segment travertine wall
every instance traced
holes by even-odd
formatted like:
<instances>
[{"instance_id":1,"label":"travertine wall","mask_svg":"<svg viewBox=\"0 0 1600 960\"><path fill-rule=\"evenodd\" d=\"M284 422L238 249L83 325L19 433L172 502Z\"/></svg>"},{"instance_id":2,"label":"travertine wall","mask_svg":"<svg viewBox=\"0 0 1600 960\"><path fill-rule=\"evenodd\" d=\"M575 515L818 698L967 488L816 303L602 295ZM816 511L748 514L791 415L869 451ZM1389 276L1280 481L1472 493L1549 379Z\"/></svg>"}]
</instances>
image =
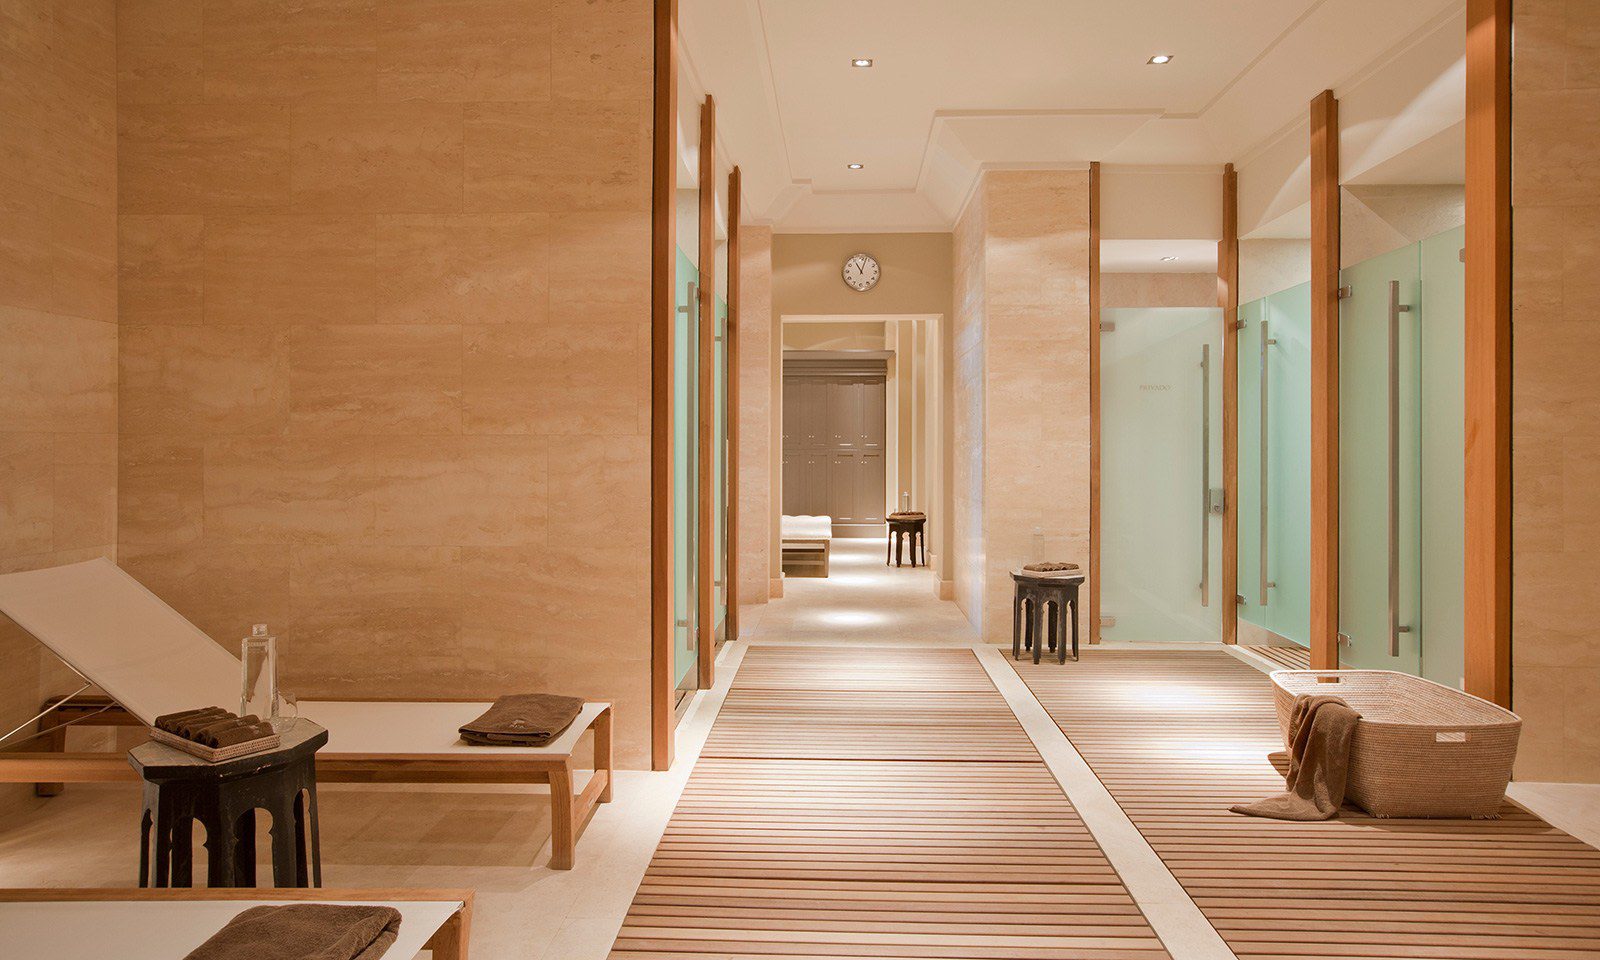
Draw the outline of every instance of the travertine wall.
<instances>
[{"instance_id":1,"label":"travertine wall","mask_svg":"<svg viewBox=\"0 0 1600 960\"><path fill-rule=\"evenodd\" d=\"M1101 277L1101 308L1134 307L1218 307L1218 289L1216 273L1103 273Z\"/></svg>"},{"instance_id":2,"label":"travertine wall","mask_svg":"<svg viewBox=\"0 0 1600 960\"><path fill-rule=\"evenodd\" d=\"M333 0L308 5L242 0L181 3L125 0L118 25L121 314L120 561L226 646L262 620L283 637L283 686L300 695L481 697L537 688L616 701L622 762L644 765L648 725L649 292L652 11L648 0L441 3L433 0Z\"/></svg>"},{"instance_id":3,"label":"travertine wall","mask_svg":"<svg viewBox=\"0 0 1600 960\"><path fill-rule=\"evenodd\" d=\"M1600 516L1600 384L1593 372L1600 366L1600 79L1600 20L1591 0L1516 0L1513 87L1513 588L1513 707L1525 718L1516 775L1527 780L1600 781L1600 615L1600 557L1594 547Z\"/></svg>"},{"instance_id":4,"label":"travertine wall","mask_svg":"<svg viewBox=\"0 0 1600 960\"><path fill-rule=\"evenodd\" d=\"M0 572L12 572L114 554L117 466L116 88L115 7L111 0L33 0L0 7L0 366ZM72 688L55 689L55 661L30 637L0 617L0 733L28 718L38 709L42 694L69 692ZM0 809L32 794L26 785L0 785Z\"/></svg>"},{"instance_id":5,"label":"travertine wall","mask_svg":"<svg viewBox=\"0 0 1600 960\"><path fill-rule=\"evenodd\" d=\"M953 232L953 322L951 326L951 443L952 561L949 568L956 604L974 625L982 623L985 594L984 585L985 369L986 180L981 180Z\"/></svg>"},{"instance_id":6,"label":"travertine wall","mask_svg":"<svg viewBox=\"0 0 1600 960\"><path fill-rule=\"evenodd\" d=\"M772 435L773 351L777 340L772 303L771 227L746 225L739 228L740 280L737 314L740 368L739 461L738 566L740 603L765 603L769 597L775 531L772 507L773 480L776 474Z\"/></svg>"},{"instance_id":7,"label":"travertine wall","mask_svg":"<svg viewBox=\"0 0 1600 960\"><path fill-rule=\"evenodd\" d=\"M1035 560L1088 561L1089 481L1089 299L1088 173L1084 171L989 172L985 179L985 270L984 539L986 590L982 627L987 640L1010 640L1013 587L1008 572Z\"/></svg>"}]
</instances>

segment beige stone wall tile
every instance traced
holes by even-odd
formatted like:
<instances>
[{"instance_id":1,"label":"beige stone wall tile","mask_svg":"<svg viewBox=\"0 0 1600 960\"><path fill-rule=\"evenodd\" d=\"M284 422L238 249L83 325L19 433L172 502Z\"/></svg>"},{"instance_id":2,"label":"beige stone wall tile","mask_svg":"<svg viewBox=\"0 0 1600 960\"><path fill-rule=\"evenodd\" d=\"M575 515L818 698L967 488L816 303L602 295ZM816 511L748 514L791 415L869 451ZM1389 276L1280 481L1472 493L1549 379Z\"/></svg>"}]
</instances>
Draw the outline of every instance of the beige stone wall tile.
<instances>
[{"instance_id":1,"label":"beige stone wall tile","mask_svg":"<svg viewBox=\"0 0 1600 960\"><path fill-rule=\"evenodd\" d=\"M109 432L104 434L72 435L56 434L53 443L52 550L60 551L91 548L116 542L117 480L117 435Z\"/></svg>"},{"instance_id":2,"label":"beige stone wall tile","mask_svg":"<svg viewBox=\"0 0 1600 960\"><path fill-rule=\"evenodd\" d=\"M1513 203L1517 205L1589 205L1600 192L1600 127L1593 119L1600 115L1600 89L1539 92L1521 92L1516 98L1516 115L1513 127L1513 147L1518 169L1513 181Z\"/></svg>"},{"instance_id":3,"label":"beige stone wall tile","mask_svg":"<svg viewBox=\"0 0 1600 960\"><path fill-rule=\"evenodd\" d=\"M650 104L647 98L634 101L571 101L509 104L487 103L469 105L466 116L464 204L468 210L550 212L583 210L648 211L650 199Z\"/></svg>"},{"instance_id":4,"label":"beige stone wall tile","mask_svg":"<svg viewBox=\"0 0 1600 960\"><path fill-rule=\"evenodd\" d=\"M0 355L6 358L8 375L0 379L0 410L5 411L5 428L10 432L71 433L105 433L116 418L116 375L117 329L114 324L0 306Z\"/></svg>"},{"instance_id":5,"label":"beige stone wall tile","mask_svg":"<svg viewBox=\"0 0 1600 960\"><path fill-rule=\"evenodd\" d=\"M110 205L117 192L116 107L112 85L72 69L54 56L51 70L19 57L0 57L0 128L5 129L5 169L9 175L57 195L91 203Z\"/></svg>"},{"instance_id":6,"label":"beige stone wall tile","mask_svg":"<svg viewBox=\"0 0 1600 960\"><path fill-rule=\"evenodd\" d=\"M432 531L438 540L466 545L525 545L546 542L549 512L549 458L545 441L539 437L462 437L455 443L459 452L451 471L442 513L437 503L412 500L412 489L398 488L399 496L379 499L378 537L403 536L415 527L420 532ZM419 521L410 514L429 509L437 516Z\"/></svg>"},{"instance_id":7,"label":"beige stone wall tile","mask_svg":"<svg viewBox=\"0 0 1600 960\"><path fill-rule=\"evenodd\" d=\"M0 238L0 306L22 307L52 313L114 322L116 318L116 251L114 215L109 207L101 207L48 192L43 188L7 177L0 168L0 221L8 227Z\"/></svg>"},{"instance_id":8,"label":"beige stone wall tile","mask_svg":"<svg viewBox=\"0 0 1600 960\"><path fill-rule=\"evenodd\" d=\"M205 218L197 215L145 216L126 215L118 217L118 299L117 316L120 324L198 324L204 321L204 240Z\"/></svg>"},{"instance_id":9,"label":"beige stone wall tile","mask_svg":"<svg viewBox=\"0 0 1600 960\"><path fill-rule=\"evenodd\" d=\"M648 325L650 302L650 223L644 207L625 212L566 211L551 216L551 232L549 290L551 307L564 306L579 309L591 306L632 307L634 321Z\"/></svg>"},{"instance_id":10,"label":"beige stone wall tile","mask_svg":"<svg viewBox=\"0 0 1600 960\"><path fill-rule=\"evenodd\" d=\"M488 0L467 4L445 0L385 0L378 12L378 78L383 99L445 101L529 101L549 99L551 88L551 33L550 0Z\"/></svg>"},{"instance_id":11,"label":"beige stone wall tile","mask_svg":"<svg viewBox=\"0 0 1600 960\"><path fill-rule=\"evenodd\" d=\"M463 328L463 405L464 431L470 434L529 434L542 432L542 412L548 410L554 401L550 396L553 388L545 376L550 367L544 332L539 326L519 325L470 326Z\"/></svg>"},{"instance_id":12,"label":"beige stone wall tile","mask_svg":"<svg viewBox=\"0 0 1600 960\"><path fill-rule=\"evenodd\" d=\"M543 214L385 215L377 218L378 321L386 323L454 323L459 324L540 323L547 317L551 262L550 218Z\"/></svg>"},{"instance_id":13,"label":"beige stone wall tile","mask_svg":"<svg viewBox=\"0 0 1600 960\"><path fill-rule=\"evenodd\" d=\"M123 104L174 104L203 102L205 98L203 70L204 48L200 45L143 46L124 44L119 49L117 87L118 103Z\"/></svg>"},{"instance_id":14,"label":"beige stone wall tile","mask_svg":"<svg viewBox=\"0 0 1600 960\"><path fill-rule=\"evenodd\" d=\"M649 0L553 0L554 95L560 99L638 99L653 81L653 50L649 34L637 28L640 21L652 15Z\"/></svg>"},{"instance_id":15,"label":"beige stone wall tile","mask_svg":"<svg viewBox=\"0 0 1600 960\"><path fill-rule=\"evenodd\" d=\"M284 544L210 544L169 546L121 545L118 551L118 565L236 657L241 639L249 635L253 624L264 623L285 638L290 632L290 548Z\"/></svg>"},{"instance_id":16,"label":"beige stone wall tile","mask_svg":"<svg viewBox=\"0 0 1600 960\"><path fill-rule=\"evenodd\" d=\"M204 537L204 440L190 434L166 435L125 434L119 438L117 495L119 520L118 541L124 548L132 545L166 547L198 543Z\"/></svg>"},{"instance_id":17,"label":"beige stone wall tile","mask_svg":"<svg viewBox=\"0 0 1600 960\"><path fill-rule=\"evenodd\" d=\"M204 25L204 93L208 102L304 102L319 103L373 100L377 89L379 0L316 0L286 4L272 0L207 0Z\"/></svg>"},{"instance_id":18,"label":"beige stone wall tile","mask_svg":"<svg viewBox=\"0 0 1600 960\"><path fill-rule=\"evenodd\" d=\"M286 210L290 203L291 110L279 104L177 105L124 104L118 111L117 173L119 208L124 213L189 213Z\"/></svg>"},{"instance_id":19,"label":"beige stone wall tile","mask_svg":"<svg viewBox=\"0 0 1600 960\"><path fill-rule=\"evenodd\" d=\"M289 423L289 372L286 332L253 326L131 326L121 331L120 360L121 435L128 436L144 434L222 434L241 435L282 433Z\"/></svg>"},{"instance_id":20,"label":"beige stone wall tile","mask_svg":"<svg viewBox=\"0 0 1600 960\"><path fill-rule=\"evenodd\" d=\"M285 688L301 688L305 694L370 689L372 678L393 676L399 669L423 675L471 673L474 665L464 659L458 642L462 604L459 549L455 547L295 546L291 552L289 586L291 628L280 639Z\"/></svg>"},{"instance_id":21,"label":"beige stone wall tile","mask_svg":"<svg viewBox=\"0 0 1600 960\"><path fill-rule=\"evenodd\" d=\"M204 285L205 320L212 324L248 324L264 326L299 324L367 324L376 321L377 231L374 217L357 215L210 216L205 222Z\"/></svg>"},{"instance_id":22,"label":"beige stone wall tile","mask_svg":"<svg viewBox=\"0 0 1600 960\"><path fill-rule=\"evenodd\" d=\"M307 104L293 108L293 206L299 210L377 213L449 213L462 209L463 161L463 106L456 104L413 102L389 104Z\"/></svg>"},{"instance_id":23,"label":"beige stone wall tile","mask_svg":"<svg viewBox=\"0 0 1600 960\"><path fill-rule=\"evenodd\" d=\"M0 558L45 553L52 549L54 510L53 438L51 434L4 432L0 434Z\"/></svg>"},{"instance_id":24,"label":"beige stone wall tile","mask_svg":"<svg viewBox=\"0 0 1600 960\"><path fill-rule=\"evenodd\" d=\"M116 0L116 26L118 47L133 46L197 45L202 42L205 0Z\"/></svg>"},{"instance_id":25,"label":"beige stone wall tile","mask_svg":"<svg viewBox=\"0 0 1600 960\"><path fill-rule=\"evenodd\" d=\"M460 326L405 326L368 324L295 327L288 335L288 385L290 429L296 432L417 435L460 433L462 425L462 335Z\"/></svg>"}]
</instances>

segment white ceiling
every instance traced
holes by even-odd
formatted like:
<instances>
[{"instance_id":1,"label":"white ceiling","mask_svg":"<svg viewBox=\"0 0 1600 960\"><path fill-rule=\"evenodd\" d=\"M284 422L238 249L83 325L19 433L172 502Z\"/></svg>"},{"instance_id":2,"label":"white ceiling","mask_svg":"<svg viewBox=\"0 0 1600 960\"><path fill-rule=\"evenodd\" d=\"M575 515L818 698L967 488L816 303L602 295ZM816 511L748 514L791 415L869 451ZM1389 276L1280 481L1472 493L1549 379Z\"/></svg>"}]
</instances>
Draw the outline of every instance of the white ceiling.
<instances>
[{"instance_id":1,"label":"white ceiling","mask_svg":"<svg viewBox=\"0 0 1600 960\"><path fill-rule=\"evenodd\" d=\"M1316 92L1355 81L1396 46L1462 8L1463 0L1261 0L986 0L679 0L685 63L680 83L716 95L721 146L741 165L750 215L787 232L870 232L949 229L983 169L1064 166L1095 160L1124 166L1179 165L1192 169L1240 161L1304 115ZM1145 64L1155 52L1175 55L1165 67ZM872 69L852 68L851 57L873 57Z\"/></svg>"}]
</instances>

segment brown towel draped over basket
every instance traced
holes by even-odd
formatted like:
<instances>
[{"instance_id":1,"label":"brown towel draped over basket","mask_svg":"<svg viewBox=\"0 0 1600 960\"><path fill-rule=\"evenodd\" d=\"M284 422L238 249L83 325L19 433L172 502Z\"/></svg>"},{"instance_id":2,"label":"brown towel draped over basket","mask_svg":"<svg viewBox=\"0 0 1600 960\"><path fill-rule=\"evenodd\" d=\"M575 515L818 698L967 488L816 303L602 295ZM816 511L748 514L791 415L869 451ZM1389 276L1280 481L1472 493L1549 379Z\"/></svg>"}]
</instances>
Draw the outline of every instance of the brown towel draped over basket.
<instances>
[{"instance_id":1,"label":"brown towel draped over basket","mask_svg":"<svg viewBox=\"0 0 1600 960\"><path fill-rule=\"evenodd\" d=\"M209 939L186 956L183 960L379 960L397 937L402 915L392 907L373 905L293 904L277 906L259 906L242 911Z\"/></svg>"},{"instance_id":2,"label":"brown towel draped over basket","mask_svg":"<svg viewBox=\"0 0 1600 960\"><path fill-rule=\"evenodd\" d=\"M1290 754L1285 793L1258 801L1231 806L1231 812L1274 819L1297 821L1319 821L1336 817L1345 799L1350 763L1351 743L1360 715L1339 697L1327 695L1300 695L1295 699L1290 725Z\"/></svg>"},{"instance_id":3,"label":"brown towel draped over basket","mask_svg":"<svg viewBox=\"0 0 1600 960\"><path fill-rule=\"evenodd\" d=\"M482 715L459 729L461 738L469 743L485 745L544 746L554 739L577 718L584 704L583 699L549 694L522 694L501 697Z\"/></svg>"}]
</instances>

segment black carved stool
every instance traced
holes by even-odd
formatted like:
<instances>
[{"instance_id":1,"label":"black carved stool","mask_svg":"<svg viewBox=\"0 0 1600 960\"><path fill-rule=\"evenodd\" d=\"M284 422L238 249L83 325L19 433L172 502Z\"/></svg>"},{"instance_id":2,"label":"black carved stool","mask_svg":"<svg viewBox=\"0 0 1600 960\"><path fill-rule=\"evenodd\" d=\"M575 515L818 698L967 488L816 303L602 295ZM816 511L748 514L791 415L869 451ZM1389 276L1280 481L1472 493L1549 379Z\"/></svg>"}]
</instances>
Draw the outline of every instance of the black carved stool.
<instances>
[{"instance_id":1,"label":"black carved stool","mask_svg":"<svg viewBox=\"0 0 1600 960\"><path fill-rule=\"evenodd\" d=\"M205 826L207 855L206 883L211 887L256 887L256 810L265 809L271 817L273 886L320 887L320 842L317 817L315 752L328 741L327 730L304 719L296 719L277 749L214 764L152 740L129 751L130 762L144 780L144 806L141 820L140 887L192 886L192 820L199 820Z\"/></svg>"},{"instance_id":2,"label":"black carved stool","mask_svg":"<svg viewBox=\"0 0 1600 960\"><path fill-rule=\"evenodd\" d=\"M926 550L925 537L926 517L898 518L892 516L887 520L890 537L889 553L886 559L886 566L891 560L896 567L902 566L902 540L909 540L911 563L913 567L918 567L918 550L920 544L922 556L922 565L926 567Z\"/></svg>"},{"instance_id":3,"label":"black carved stool","mask_svg":"<svg viewBox=\"0 0 1600 960\"><path fill-rule=\"evenodd\" d=\"M1024 649L1031 650L1034 664L1040 663L1042 652L1047 642L1052 652L1059 651L1059 663L1066 663L1067 637L1070 631L1071 657L1076 662L1079 657L1078 595L1084 577L1081 572L1061 573L1036 573L1025 571L1016 571L1011 574L1014 584L1013 633L1013 659L1021 659Z\"/></svg>"}]
</instances>

